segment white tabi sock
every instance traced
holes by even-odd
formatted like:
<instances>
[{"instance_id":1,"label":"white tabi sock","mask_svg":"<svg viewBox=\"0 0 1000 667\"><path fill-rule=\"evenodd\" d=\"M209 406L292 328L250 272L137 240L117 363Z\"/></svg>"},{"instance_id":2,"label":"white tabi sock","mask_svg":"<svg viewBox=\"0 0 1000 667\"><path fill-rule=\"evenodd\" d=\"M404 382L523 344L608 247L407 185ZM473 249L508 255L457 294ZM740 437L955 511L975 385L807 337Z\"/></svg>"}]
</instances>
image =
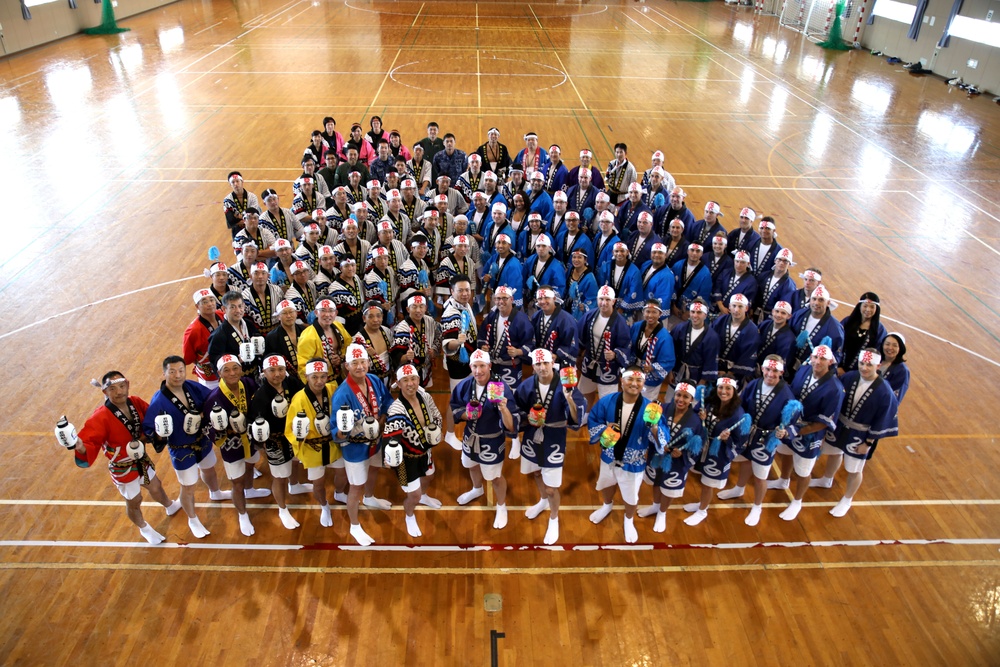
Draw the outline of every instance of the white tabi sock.
<instances>
[{"instance_id":1,"label":"white tabi sock","mask_svg":"<svg viewBox=\"0 0 1000 667\"><path fill-rule=\"evenodd\" d=\"M139 529L141 535L148 543L154 545L162 543L165 539L165 537L157 532L152 526L147 523L147 524Z\"/></svg>"},{"instance_id":2,"label":"white tabi sock","mask_svg":"<svg viewBox=\"0 0 1000 667\"><path fill-rule=\"evenodd\" d=\"M754 504L752 507L748 515L745 520L745 524L752 527L758 525L761 517L762 511L762 506Z\"/></svg>"},{"instance_id":3,"label":"white tabi sock","mask_svg":"<svg viewBox=\"0 0 1000 667\"><path fill-rule=\"evenodd\" d=\"M708 514L707 510L701 510L699 509L690 516L684 519L684 523L690 526L696 526L706 519Z\"/></svg>"},{"instance_id":4,"label":"white tabi sock","mask_svg":"<svg viewBox=\"0 0 1000 667\"><path fill-rule=\"evenodd\" d=\"M549 508L549 503L548 499L541 499L540 501L531 506L525 511L525 515L529 520L533 520L541 514L541 512Z\"/></svg>"},{"instance_id":5,"label":"white tabi sock","mask_svg":"<svg viewBox=\"0 0 1000 667\"><path fill-rule=\"evenodd\" d=\"M377 498L373 496L363 496L363 505L375 509L390 510L392 506L388 500Z\"/></svg>"},{"instance_id":6,"label":"white tabi sock","mask_svg":"<svg viewBox=\"0 0 1000 667\"><path fill-rule=\"evenodd\" d=\"M731 489L720 491L716 496L721 500L726 500L740 498L743 496L745 489L743 486L736 486Z\"/></svg>"},{"instance_id":7,"label":"white tabi sock","mask_svg":"<svg viewBox=\"0 0 1000 667\"><path fill-rule=\"evenodd\" d=\"M493 524L494 529L500 530L506 527L508 520L507 509L505 504L496 504L496 513L495 520Z\"/></svg>"},{"instance_id":8,"label":"white tabi sock","mask_svg":"<svg viewBox=\"0 0 1000 667\"><path fill-rule=\"evenodd\" d=\"M232 491L220 491L210 491L209 498L213 501L217 501L230 500L232 497Z\"/></svg>"},{"instance_id":9,"label":"white tabi sock","mask_svg":"<svg viewBox=\"0 0 1000 667\"><path fill-rule=\"evenodd\" d=\"M246 499L254 499L266 497L270 496L271 492L270 489L262 488L259 489L255 488L244 489L244 495Z\"/></svg>"},{"instance_id":10,"label":"white tabi sock","mask_svg":"<svg viewBox=\"0 0 1000 667\"><path fill-rule=\"evenodd\" d=\"M789 488L789 479L779 478L774 480L768 480L766 485L767 489L784 490Z\"/></svg>"},{"instance_id":11,"label":"white tabi sock","mask_svg":"<svg viewBox=\"0 0 1000 667\"><path fill-rule=\"evenodd\" d=\"M810 480L809 484L809 488L817 488L828 489L832 488L833 482L833 478L824 477L819 478L814 478Z\"/></svg>"},{"instance_id":12,"label":"white tabi sock","mask_svg":"<svg viewBox=\"0 0 1000 667\"><path fill-rule=\"evenodd\" d=\"M484 495L484 487L474 487L474 488L457 496L457 501L459 505L465 505L478 498Z\"/></svg>"},{"instance_id":13,"label":"white tabi sock","mask_svg":"<svg viewBox=\"0 0 1000 667\"><path fill-rule=\"evenodd\" d=\"M349 533L362 546L369 546L374 543L374 539L367 534L359 524L355 525L351 525Z\"/></svg>"},{"instance_id":14,"label":"white tabi sock","mask_svg":"<svg viewBox=\"0 0 1000 667\"><path fill-rule=\"evenodd\" d=\"M634 524L633 518L625 517L624 522L624 529L625 541L630 544L638 542L638 534Z\"/></svg>"},{"instance_id":15,"label":"white tabi sock","mask_svg":"<svg viewBox=\"0 0 1000 667\"><path fill-rule=\"evenodd\" d=\"M559 517L549 518L548 526L543 540L544 544L549 545L555 544L559 538Z\"/></svg>"},{"instance_id":16,"label":"white tabi sock","mask_svg":"<svg viewBox=\"0 0 1000 667\"><path fill-rule=\"evenodd\" d=\"M839 518L846 515L851 507L852 502L852 498L843 497L830 511L829 513L835 517Z\"/></svg>"},{"instance_id":17,"label":"white tabi sock","mask_svg":"<svg viewBox=\"0 0 1000 667\"><path fill-rule=\"evenodd\" d=\"M589 516L589 520L594 524L598 524L604 520L611 512L613 508L613 503L606 503L608 504L603 504Z\"/></svg>"},{"instance_id":18,"label":"white tabi sock","mask_svg":"<svg viewBox=\"0 0 1000 667\"><path fill-rule=\"evenodd\" d=\"M205 528L198 517L193 517L188 519L189 528L194 536L199 539L201 539L209 535L210 531Z\"/></svg>"},{"instance_id":19,"label":"white tabi sock","mask_svg":"<svg viewBox=\"0 0 1000 667\"><path fill-rule=\"evenodd\" d=\"M321 526L326 527L333 527L333 521L330 506L328 505L322 505L321 508Z\"/></svg>"},{"instance_id":20,"label":"white tabi sock","mask_svg":"<svg viewBox=\"0 0 1000 667\"><path fill-rule=\"evenodd\" d=\"M288 483L288 493L291 495L299 495L313 492L313 485L310 483L306 483L294 484Z\"/></svg>"},{"instance_id":21,"label":"white tabi sock","mask_svg":"<svg viewBox=\"0 0 1000 667\"><path fill-rule=\"evenodd\" d=\"M780 518L786 521L790 521L794 520L802 509L802 501L793 499L785 510L780 513Z\"/></svg>"},{"instance_id":22,"label":"white tabi sock","mask_svg":"<svg viewBox=\"0 0 1000 667\"><path fill-rule=\"evenodd\" d=\"M683 505L683 509L685 512L692 513L696 512L700 510L700 502L694 502L692 503L688 503Z\"/></svg>"},{"instance_id":23,"label":"white tabi sock","mask_svg":"<svg viewBox=\"0 0 1000 667\"><path fill-rule=\"evenodd\" d=\"M334 501L343 504L347 504L348 498L348 493L343 493L337 492L335 491L333 495Z\"/></svg>"},{"instance_id":24,"label":"white tabi sock","mask_svg":"<svg viewBox=\"0 0 1000 667\"><path fill-rule=\"evenodd\" d=\"M516 460L520 458L521 444L519 438L513 438L511 442L511 449L509 455L509 459Z\"/></svg>"},{"instance_id":25,"label":"white tabi sock","mask_svg":"<svg viewBox=\"0 0 1000 667\"><path fill-rule=\"evenodd\" d=\"M659 511L660 505L655 503L641 508L637 511L637 516L641 518L649 517L655 515Z\"/></svg>"},{"instance_id":26,"label":"white tabi sock","mask_svg":"<svg viewBox=\"0 0 1000 667\"><path fill-rule=\"evenodd\" d=\"M666 511L657 511L656 517L653 530L657 533L661 533L665 532L666 526Z\"/></svg>"},{"instance_id":27,"label":"white tabi sock","mask_svg":"<svg viewBox=\"0 0 1000 667\"><path fill-rule=\"evenodd\" d=\"M238 514L241 533L247 536L254 536L255 530L247 513Z\"/></svg>"},{"instance_id":28,"label":"white tabi sock","mask_svg":"<svg viewBox=\"0 0 1000 667\"><path fill-rule=\"evenodd\" d=\"M428 495L422 494L418 502L419 504L435 509L439 509L443 505L441 501Z\"/></svg>"},{"instance_id":29,"label":"white tabi sock","mask_svg":"<svg viewBox=\"0 0 1000 667\"><path fill-rule=\"evenodd\" d=\"M279 513L279 517L285 529L292 530L301 526L293 517L287 508L279 508L278 513Z\"/></svg>"},{"instance_id":30,"label":"white tabi sock","mask_svg":"<svg viewBox=\"0 0 1000 667\"><path fill-rule=\"evenodd\" d=\"M406 515L405 518L406 529L408 534L412 537L417 538L422 536L422 534L417 523L416 516Z\"/></svg>"},{"instance_id":31,"label":"white tabi sock","mask_svg":"<svg viewBox=\"0 0 1000 667\"><path fill-rule=\"evenodd\" d=\"M182 505L179 499L175 499L170 506L165 508L166 516L172 516L178 512L182 507Z\"/></svg>"}]
</instances>

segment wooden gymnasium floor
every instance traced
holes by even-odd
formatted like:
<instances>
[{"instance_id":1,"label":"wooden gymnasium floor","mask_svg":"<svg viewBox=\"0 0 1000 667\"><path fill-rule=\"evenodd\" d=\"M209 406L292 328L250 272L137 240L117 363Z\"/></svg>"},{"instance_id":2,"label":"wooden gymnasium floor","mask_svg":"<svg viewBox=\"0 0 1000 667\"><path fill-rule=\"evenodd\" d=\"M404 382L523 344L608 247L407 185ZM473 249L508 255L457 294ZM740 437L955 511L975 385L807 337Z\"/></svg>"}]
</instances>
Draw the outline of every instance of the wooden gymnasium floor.
<instances>
[{"instance_id":1,"label":"wooden gymnasium floor","mask_svg":"<svg viewBox=\"0 0 1000 667\"><path fill-rule=\"evenodd\" d=\"M0 481L0 663L10 665L163 663L273 665L488 664L491 630L500 630L499 665L1000 665L1000 481L996 472L1000 244L996 108L985 98L971 100L932 77L915 78L864 51L829 54L768 18L718 3L496 3L185 0L122 22L133 31L114 37L75 37L0 61L0 178L6 187L0 289L4 472ZM562 145L570 163L588 145L606 165L613 143L626 140L640 168L660 148L696 213L710 197L721 201L730 227L744 204L777 218L781 242L794 250L799 269L819 265L835 298L851 302L866 289L880 293L888 326L906 334L914 383L900 413L902 437L884 444L848 517L836 521L826 512L844 491L842 475L832 490L811 492L799 520L787 524L776 516L789 497L773 490L759 528L743 525L747 505L716 502L704 524L690 528L672 508L664 536L640 520L640 546L621 550L621 511L597 528L586 519L596 501L596 452L577 436L566 459L561 549L540 549L545 517L529 523L521 512L536 494L509 461L511 521L505 532L492 531L489 506L455 507L454 498L470 484L451 450L441 451L435 492L447 507L419 513L424 539L407 538L400 510L362 514L379 550L351 550L341 506L332 529L321 529L313 501L298 496L301 530L285 531L271 505L254 503L255 538L242 537L231 504L200 502L211 537L194 545L183 519L149 506L146 517L170 542L161 549L142 545L103 469L80 471L53 444L51 425L65 412L79 425L101 399L86 381L113 367L130 375L134 393L147 397L157 388L159 361L178 351L209 246L227 241L220 211L227 171L240 168L253 192L275 185L288 205L301 150L326 113L337 117L341 131L377 112L411 144L432 119L473 150L493 124L513 151L528 129ZM159 468L169 494L179 489L164 455ZM384 475L380 493L400 502L400 491ZM502 611L485 612L485 595L502 595Z\"/></svg>"}]
</instances>

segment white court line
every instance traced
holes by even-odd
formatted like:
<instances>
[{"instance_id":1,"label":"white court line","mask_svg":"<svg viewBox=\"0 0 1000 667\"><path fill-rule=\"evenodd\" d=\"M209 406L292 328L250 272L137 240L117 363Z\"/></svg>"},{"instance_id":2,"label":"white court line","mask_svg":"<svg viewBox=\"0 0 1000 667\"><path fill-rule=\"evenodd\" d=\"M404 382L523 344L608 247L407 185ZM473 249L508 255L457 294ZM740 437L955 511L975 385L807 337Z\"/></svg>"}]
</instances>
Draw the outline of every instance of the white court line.
<instances>
[{"instance_id":1,"label":"white court line","mask_svg":"<svg viewBox=\"0 0 1000 667\"><path fill-rule=\"evenodd\" d=\"M389 15L410 16L410 13L391 12L355 6L350 4L348 0L344 0L344 5L351 9L382 15ZM548 18L572 18L595 15L607 11L608 6L603 4L602 9L592 12L564 14L557 14L546 17ZM522 19L526 17L520 15L489 15L482 18L495 19ZM452 12L445 14L427 14L426 16L432 18L451 18L455 16ZM540 3L544 5L557 6L562 6L557 3ZM526 3L507 3L510 4L528 4Z\"/></svg>"},{"instance_id":2,"label":"white court line","mask_svg":"<svg viewBox=\"0 0 1000 667\"><path fill-rule=\"evenodd\" d=\"M157 284L136 289L116 295L108 297L53 315L23 326L11 331L0 334L0 340L26 330L54 319L63 317L90 307L94 306L135 294L165 286L182 282L198 278L205 278L201 275L195 275L164 282Z\"/></svg>"},{"instance_id":3,"label":"white court line","mask_svg":"<svg viewBox=\"0 0 1000 667\"><path fill-rule=\"evenodd\" d=\"M193 33L193 37L201 34L223 23L226 19L224 19L209 26L197 32Z\"/></svg>"},{"instance_id":4,"label":"white court line","mask_svg":"<svg viewBox=\"0 0 1000 667\"><path fill-rule=\"evenodd\" d=\"M786 84L792 96L818 112L829 113L835 122L860 140L933 183L945 186L946 181L940 181L930 176L890 151L880 146L859 131L851 127L839 118L847 115L825 103L794 85ZM770 83L777 85L781 77L775 73L767 70L746 57L730 53L680 21L673 18L656 7L651 7L652 11L656 12L670 22L676 25L698 40L746 67L750 67ZM945 188L949 193L969 206L999 223L1000 219L969 200L952 188Z\"/></svg>"},{"instance_id":5,"label":"white court line","mask_svg":"<svg viewBox=\"0 0 1000 667\"><path fill-rule=\"evenodd\" d=\"M924 500L915 500L857 501L852 502L852 508L865 507L949 506L1000 506L1000 499L936 499ZM124 505L122 501L36 499L0 499L0 506L27 506L108 507L120 508ZM423 511L495 512L495 507L483 505L446 505L437 509L421 506L415 509ZM733 509L748 509L752 507L752 503L719 503L709 505L710 510ZM598 505L560 505L560 511L575 512L592 512ZM232 503L225 501L195 503L197 508L210 508L233 509ZM804 508L826 508L836 506L835 502L814 501L801 503ZM278 509L276 504L246 502L246 506L255 510ZM288 503L287 508L298 510L320 510L319 504L294 504ZM763 503L762 507L775 509L788 507L786 502L779 503ZM508 512L517 512L528 509L528 506L517 506L509 505ZM162 507L158 502L146 501L141 504L146 508ZM334 511L346 511L346 505L334 504L329 507ZM683 511L682 505L671 505L668 509L672 511ZM362 505L358 508L362 511L385 511L372 509ZM402 504L396 504L393 509L402 509ZM616 504L615 509L622 509L622 506Z\"/></svg>"},{"instance_id":6,"label":"white court line","mask_svg":"<svg viewBox=\"0 0 1000 667\"><path fill-rule=\"evenodd\" d=\"M654 20L647 12L642 11L636 7L632 7L632 9L640 13L641 16L651 22L663 31L668 33L672 31L667 27Z\"/></svg>"},{"instance_id":7,"label":"white court line","mask_svg":"<svg viewBox=\"0 0 1000 667\"><path fill-rule=\"evenodd\" d=\"M895 323L954 347L995 366L1000 367L1000 362L973 351L952 341L908 323L882 315L881 319ZM853 303L831 300L839 304L853 307Z\"/></svg>"},{"instance_id":8,"label":"white court line","mask_svg":"<svg viewBox=\"0 0 1000 667\"><path fill-rule=\"evenodd\" d=\"M631 21L639 27L648 34L652 34L652 32L633 18L627 14L623 13L622 12L622 16Z\"/></svg>"},{"instance_id":9,"label":"white court line","mask_svg":"<svg viewBox=\"0 0 1000 667\"><path fill-rule=\"evenodd\" d=\"M216 550L243 551L343 551L376 552L516 552L548 551L561 552L626 551L663 551L697 549L717 549L728 550L770 548L832 548L855 547L954 545L959 546L989 546L1000 545L1000 538L890 539L805 541L699 543L684 544L656 543L623 544L611 543L588 544L574 543L547 545L529 543L521 544L396 544L374 544L367 547L351 544L328 543L300 544L252 544L185 542L166 542L156 545L140 542L77 541L67 540L0 540L0 548L30 547L123 549L128 548Z\"/></svg>"}]
</instances>

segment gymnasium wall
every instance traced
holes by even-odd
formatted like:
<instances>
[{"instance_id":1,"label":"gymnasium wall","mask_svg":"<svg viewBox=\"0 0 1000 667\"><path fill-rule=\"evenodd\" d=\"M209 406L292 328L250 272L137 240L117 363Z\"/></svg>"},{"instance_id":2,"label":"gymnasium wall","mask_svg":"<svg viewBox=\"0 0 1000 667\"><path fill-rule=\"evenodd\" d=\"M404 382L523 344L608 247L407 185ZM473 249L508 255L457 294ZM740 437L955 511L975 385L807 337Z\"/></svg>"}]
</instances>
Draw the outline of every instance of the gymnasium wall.
<instances>
[{"instance_id":1,"label":"gymnasium wall","mask_svg":"<svg viewBox=\"0 0 1000 667\"><path fill-rule=\"evenodd\" d=\"M873 24L865 26L861 38L862 46L867 49L881 51L885 54L895 56L906 62L922 61L924 67L950 79L960 75L964 80L996 95L1000 94L1000 48L972 42L952 36L948 47L938 49L937 45L953 4L953 0L930 0L924 16L925 20L921 28L918 41L907 38L909 25L877 16ZM1000 22L1000 0L964 0L960 15L985 21L988 11L993 10L992 22ZM975 69L969 67L967 63L971 58L979 62ZM916 4L911 0L900 0L909 4ZM930 18L934 17L934 26L930 25Z\"/></svg>"},{"instance_id":2,"label":"gymnasium wall","mask_svg":"<svg viewBox=\"0 0 1000 667\"><path fill-rule=\"evenodd\" d=\"M83 29L98 26L101 21L101 5L91 0L76 0L77 9L71 9L67 0L59 0L30 8L32 18L28 20L23 19L19 0L1 0L0 5L0 33L3 37L3 47L0 51L0 56L7 55L78 33ZM177 0L117 0L115 11L116 18L120 20L151 9L172 3Z\"/></svg>"}]
</instances>

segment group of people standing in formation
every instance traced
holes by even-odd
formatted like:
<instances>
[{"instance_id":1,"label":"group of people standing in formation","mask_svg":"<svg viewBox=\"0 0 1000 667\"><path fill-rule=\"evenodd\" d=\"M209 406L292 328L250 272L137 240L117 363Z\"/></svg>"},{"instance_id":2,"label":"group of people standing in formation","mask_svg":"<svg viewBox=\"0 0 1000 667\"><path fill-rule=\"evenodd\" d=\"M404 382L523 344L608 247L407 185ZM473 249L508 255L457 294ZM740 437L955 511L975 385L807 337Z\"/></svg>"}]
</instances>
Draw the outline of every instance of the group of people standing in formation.
<instances>
[{"instance_id":1,"label":"group of people standing in formation","mask_svg":"<svg viewBox=\"0 0 1000 667\"><path fill-rule=\"evenodd\" d=\"M846 492L830 514L846 515L879 440L897 435L897 410L909 384L904 336L885 331L878 295L866 291L841 321L818 267L792 277L793 252L778 242L775 220L744 206L734 229L725 229L721 204L709 200L698 220L657 152L642 173L619 142L605 171L595 166L591 150L582 149L578 166L564 163L559 145L543 149L535 133L524 134L524 148L513 155L492 127L485 143L467 155L433 122L410 150L374 116L368 133L355 123L346 142L329 116L304 152L290 207L269 187L256 196L234 170L223 206L237 261L229 266L216 261L206 273L212 284L193 293L195 317L184 333L182 353L162 360L163 383L149 402L131 394L125 374L111 370L94 383L107 397L78 432L64 417L56 427L56 438L87 468L104 452L130 518L150 544L165 539L144 520L140 507L142 486L171 514L183 509L195 538L210 534L195 512L194 491L200 477L214 500L232 499L244 535L255 533L245 499L273 495L286 529L300 526L286 507L289 494L313 493L323 526L333 526L326 481L332 468L333 500L346 504L352 537L363 546L373 542L359 521L359 505L388 511L391 503L375 496L376 471L386 467L402 487L407 534L420 537L415 506L441 507L430 491L440 441L459 452L472 484L456 501L463 506L484 495L484 479L494 484L496 530L508 524L504 459L520 459L520 471L534 479L539 499L525 511L530 520L548 510L547 545L559 539L559 506L568 431L586 427L590 443L600 445L599 508L589 516L595 524L609 517L616 490L624 503L624 538L636 543L635 517L653 517L653 531L664 532L668 505L682 494L692 471L700 482L700 501L685 505L690 526L705 520L715 489L720 499L739 499L752 479L754 500L745 523L757 525L767 488L791 489L793 498L780 518L794 520L809 487L829 488L842 462L847 472ZM167 449L181 488L178 501L166 496L149 455ZM443 416L429 392L438 362L448 372L450 397ZM262 451L274 480L269 490L252 486ZM217 449L233 490L221 491L216 473ZM641 483L651 486L652 504L638 509ZM824 476L812 478L814 463L826 455ZM776 456L781 474L767 480ZM725 489L735 462L735 485Z\"/></svg>"}]
</instances>

